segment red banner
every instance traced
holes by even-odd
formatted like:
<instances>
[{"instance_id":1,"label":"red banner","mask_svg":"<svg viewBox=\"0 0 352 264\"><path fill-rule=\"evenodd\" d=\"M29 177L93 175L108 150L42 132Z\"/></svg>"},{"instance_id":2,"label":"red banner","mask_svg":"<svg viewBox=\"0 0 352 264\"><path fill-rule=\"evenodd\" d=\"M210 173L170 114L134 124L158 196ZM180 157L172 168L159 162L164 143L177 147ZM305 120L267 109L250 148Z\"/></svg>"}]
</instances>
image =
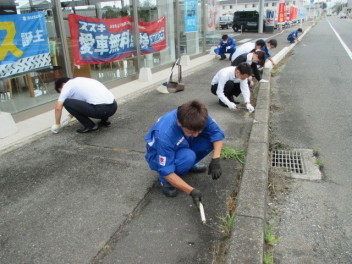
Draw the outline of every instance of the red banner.
<instances>
[{"instance_id":1,"label":"red banner","mask_svg":"<svg viewBox=\"0 0 352 264\"><path fill-rule=\"evenodd\" d=\"M128 16L111 19L99 19L79 16L71 13L68 18L71 35L74 61L74 65L94 64L98 64L110 62L122 59L130 56L136 53L136 49L134 46L133 35L132 18ZM150 22L139 22L141 55L143 55L156 52L166 48L166 30L165 15L158 20Z\"/></svg>"},{"instance_id":2,"label":"red banner","mask_svg":"<svg viewBox=\"0 0 352 264\"><path fill-rule=\"evenodd\" d=\"M290 8L290 13L289 20L292 21L296 19L295 17L296 11L296 7L292 6Z\"/></svg>"},{"instance_id":3,"label":"red banner","mask_svg":"<svg viewBox=\"0 0 352 264\"><path fill-rule=\"evenodd\" d=\"M279 3L278 19L278 23L284 23L286 20L285 15L286 11L286 7L285 3Z\"/></svg>"},{"instance_id":4,"label":"red banner","mask_svg":"<svg viewBox=\"0 0 352 264\"><path fill-rule=\"evenodd\" d=\"M139 30L140 34L140 38L141 54L143 55L156 52L162 50L166 48L166 17L164 16L159 19L155 21L149 22L139 22L138 25Z\"/></svg>"}]
</instances>

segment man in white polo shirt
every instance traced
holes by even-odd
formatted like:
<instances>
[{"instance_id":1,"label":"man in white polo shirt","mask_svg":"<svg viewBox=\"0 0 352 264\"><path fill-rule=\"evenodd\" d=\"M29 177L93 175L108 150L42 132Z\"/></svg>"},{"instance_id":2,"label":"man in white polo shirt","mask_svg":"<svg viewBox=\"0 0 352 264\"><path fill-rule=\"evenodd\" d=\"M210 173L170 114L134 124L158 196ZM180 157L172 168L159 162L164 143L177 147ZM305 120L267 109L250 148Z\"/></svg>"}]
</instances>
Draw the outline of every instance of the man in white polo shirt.
<instances>
[{"instance_id":1,"label":"man in white polo shirt","mask_svg":"<svg viewBox=\"0 0 352 264\"><path fill-rule=\"evenodd\" d=\"M76 131L79 133L88 133L97 130L102 126L108 126L111 124L107 119L117 111L117 105L114 96L104 85L95 79L79 77L72 79L64 77L59 79L55 82L55 89L60 95L55 107L55 123L50 130L54 133L58 133L62 127L66 126L74 116L83 126L83 128ZM69 117L65 119L61 122L62 111L63 107L70 113ZM90 118L100 119L101 121L97 124L93 122Z\"/></svg>"}]
</instances>

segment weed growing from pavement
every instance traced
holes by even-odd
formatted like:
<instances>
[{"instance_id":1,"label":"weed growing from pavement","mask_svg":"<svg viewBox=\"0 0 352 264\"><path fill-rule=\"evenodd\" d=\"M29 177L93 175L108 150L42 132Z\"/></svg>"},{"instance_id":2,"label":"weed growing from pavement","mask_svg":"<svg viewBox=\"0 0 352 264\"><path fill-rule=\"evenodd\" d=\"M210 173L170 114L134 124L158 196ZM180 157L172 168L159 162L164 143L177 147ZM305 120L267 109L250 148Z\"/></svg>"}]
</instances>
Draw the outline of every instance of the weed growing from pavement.
<instances>
[{"instance_id":1,"label":"weed growing from pavement","mask_svg":"<svg viewBox=\"0 0 352 264\"><path fill-rule=\"evenodd\" d=\"M275 235L274 233L275 231L273 227L271 226L269 226L265 228L264 233L264 238L266 243L270 246L275 246L279 240L280 238Z\"/></svg>"},{"instance_id":2,"label":"weed growing from pavement","mask_svg":"<svg viewBox=\"0 0 352 264\"><path fill-rule=\"evenodd\" d=\"M246 152L245 150L239 148L227 146L224 146L222 149L221 154L221 158L224 159L234 159L241 163L242 164L244 164Z\"/></svg>"},{"instance_id":3,"label":"weed growing from pavement","mask_svg":"<svg viewBox=\"0 0 352 264\"><path fill-rule=\"evenodd\" d=\"M274 264L273 253L269 252L268 252L264 254L263 263L266 264Z\"/></svg>"},{"instance_id":4,"label":"weed growing from pavement","mask_svg":"<svg viewBox=\"0 0 352 264\"><path fill-rule=\"evenodd\" d=\"M317 147L313 147L313 156L318 157L320 152L318 148Z\"/></svg>"},{"instance_id":5,"label":"weed growing from pavement","mask_svg":"<svg viewBox=\"0 0 352 264\"><path fill-rule=\"evenodd\" d=\"M232 230L235 220L234 214L232 214L229 212L228 212L223 216L218 216L218 217L220 221L219 228L228 236L229 236Z\"/></svg>"},{"instance_id":6,"label":"weed growing from pavement","mask_svg":"<svg viewBox=\"0 0 352 264\"><path fill-rule=\"evenodd\" d=\"M315 164L319 166L319 167L321 170L324 166L324 164L321 160L317 159L315 163Z\"/></svg>"},{"instance_id":7,"label":"weed growing from pavement","mask_svg":"<svg viewBox=\"0 0 352 264\"><path fill-rule=\"evenodd\" d=\"M224 236L223 235L223 240L221 243L213 245L212 248L212 264L220 263L224 263L225 262L225 258L228 247L228 245L227 241L230 237L231 232L235 221L234 216L236 205L234 197L237 195L233 193L232 195L228 197L226 203L227 207L227 211L225 215L225 216L216 217L220 220L220 222L217 226L217 227Z\"/></svg>"}]
</instances>

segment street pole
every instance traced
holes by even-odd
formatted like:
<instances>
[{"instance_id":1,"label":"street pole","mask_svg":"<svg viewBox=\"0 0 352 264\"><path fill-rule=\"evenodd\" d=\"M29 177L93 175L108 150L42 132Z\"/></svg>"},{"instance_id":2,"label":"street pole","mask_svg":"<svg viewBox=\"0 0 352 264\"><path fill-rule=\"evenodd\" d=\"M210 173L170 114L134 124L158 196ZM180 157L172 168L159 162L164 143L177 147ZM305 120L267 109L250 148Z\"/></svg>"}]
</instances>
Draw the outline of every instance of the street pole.
<instances>
[{"instance_id":1,"label":"street pole","mask_svg":"<svg viewBox=\"0 0 352 264\"><path fill-rule=\"evenodd\" d=\"M263 33L263 17L264 13L263 15L264 11L264 0L259 0L259 18L258 29L258 33Z\"/></svg>"}]
</instances>

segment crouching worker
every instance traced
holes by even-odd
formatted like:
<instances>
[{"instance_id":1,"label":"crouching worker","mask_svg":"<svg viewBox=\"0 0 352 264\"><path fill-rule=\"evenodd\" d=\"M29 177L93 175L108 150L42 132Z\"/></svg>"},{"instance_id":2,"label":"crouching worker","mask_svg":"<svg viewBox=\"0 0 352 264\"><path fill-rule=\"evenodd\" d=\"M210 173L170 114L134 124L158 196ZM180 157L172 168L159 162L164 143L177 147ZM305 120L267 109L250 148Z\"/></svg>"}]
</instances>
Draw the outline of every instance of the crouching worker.
<instances>
[{"instance_id":1,"label":"crouching worker","mask_svg":"<svg viewBox=\"0 0 352 264\"><path fill-rule=\"evenodd\" d=\"M296 40L299 42L300 41L299 38L298 34L303 32L302 28L297 28L299 29L295 30L288 35L287 40L291 43L295 43L295 39Z\"/></svg>"},{"instance_id":2,"label":"crouching worker","mask_svg":"<svg viewBox=\"0 0 352 264\"><path fill-rule=\"evenodd\" d=\"M224 134L223 132L211 117L209 117L207 109L203 103L197 100L193 100L180 106L176 109L162 116L150 129L145 138L147 151L145 158L151 169L158 172L162 191L167 197L175 197L177 194L177 189L181 190L191 195L193 199L201 198L201 192L185 182L182 177L188 172L200 173L206 171L206 165L197 163L213 151L211 161L208 167L208 173L215 180L221 176L222 172L220 164L220 156L223 144Z\"/></svg>"},{"instance_id":3,"label":"crouching worker","mask_svg":"<svg viewBox=\"0 0 352 264\"><path fill-rule=\"evenodd\" d=\"M89 78L79 77L72 79L66 77L58 79L55 83L55 89L60 95L55 107L55 123L50 130L54 133L58 133L62 127L66 126L74 116L83 126L83 128L76 131L79 133L88 133L97 130L102 126L109 126L110 124L109 117L115 113L117 109L117 104L112 93L101 83L99 81ZM63 107L71 114L61 122L62 111ZM90 118L101 119L98 124L94 123Z\"/></svg>"},{"instance_id":4,"label":"crouching worker","mask_svg":"<svg viewBox=\"0 0 352 264\"><path fill-rule=\"evenodd\" d=\"M217 72L213 78L211 84L211 92L219 98L219 104L232 110L236 110L236 104L239 104L239 102L235 101L234 96L236 97L242 94L244 102L248 111L253 113L254 109L250 102L250 94L249 85L253 86L252 78L251 74L252 74L251 66L245 62L243 62L238 64L238 66L232 66L224 68Z\"/></svg>"}]
</instances>

